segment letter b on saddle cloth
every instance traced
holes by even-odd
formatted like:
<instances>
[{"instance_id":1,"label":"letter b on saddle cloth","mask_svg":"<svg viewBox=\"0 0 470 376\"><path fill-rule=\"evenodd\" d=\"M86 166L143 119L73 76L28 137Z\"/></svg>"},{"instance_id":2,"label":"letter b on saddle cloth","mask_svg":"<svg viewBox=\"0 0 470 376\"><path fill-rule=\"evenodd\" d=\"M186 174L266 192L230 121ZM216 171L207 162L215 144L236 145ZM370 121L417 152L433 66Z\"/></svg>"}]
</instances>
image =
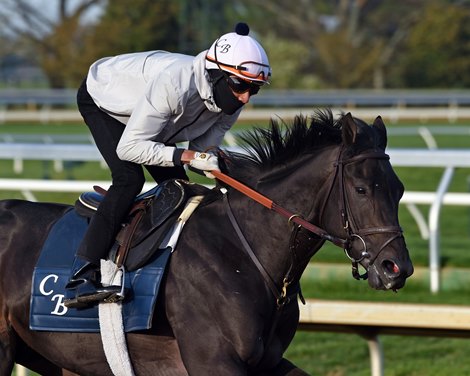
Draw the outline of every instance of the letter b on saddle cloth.
<instances>
[{"instance_id":1,"label":"letter b on saddle cloth","mask_svg":"<svg viewBox=\"0 0 470 376\"><path fill-rule=\"evenodd\" d=\"M187 200L194 196L207 195L210 190L202 186L178 180L167 180L150 191L137 197L135 204L129 214L128 219L119 233L108 257L119 265L124 265L126 271L123 278L123 286L126 290L126 297L122 307L124 327L126 332L150 328L155 304L162 277L171 252L171 247L160 248L165 247L179 216L183 211ZM65 288L75 259L75 253L86 230L89 219L93 214L102 198L99 193L89 192L81 195L75 206L75 210L71 209L54 224L47 237L34 271L33 276L30 317L30 328L36 330L78 332L99 332L98 308L94 306L83 309L67 309L63 304L64 296L69 293Z\"/></svg>"}]
</instances>

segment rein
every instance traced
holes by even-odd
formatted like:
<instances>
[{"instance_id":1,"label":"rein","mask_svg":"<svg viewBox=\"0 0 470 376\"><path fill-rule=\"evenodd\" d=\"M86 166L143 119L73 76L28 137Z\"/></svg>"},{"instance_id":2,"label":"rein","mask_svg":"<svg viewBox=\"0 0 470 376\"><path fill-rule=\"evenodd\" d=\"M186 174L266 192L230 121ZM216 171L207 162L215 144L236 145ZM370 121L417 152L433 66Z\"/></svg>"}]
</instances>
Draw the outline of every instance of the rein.
<instances>
[{"instance_id":1,"label":"rein","mask_svg":"<svg viewBox=\"0 0 470 376\"><path fill-rule=\"evenodd\" d=\"M265 196L247 186L242 183L219 171L210 171L216 178L242 193L257 202L271 210L272 210L288 219L289 224L294 223L308 230L323 239L331 242L337 246L343 248L348 242L347 240L336 237L329 234L323 229L307 221L297 214L295 214L277 204Z\"/></svg>"},{"instance_id":2,"label":"rein","mask_svg":"<svg viewBox=\"0 0 470 376\"><path fill-rule=\"evenodd\" d=\"M329 234L323 229L307 221L297 214L291 212L277 204L265 196L220 171L215 170L210 172L218 179L269 209L274 211L288 219L288 223L293 226L290 243L293 244L296 235L299 228L302 227L310 231L318 236L322 239L330 241L339 247L343 248L347 246L349 240L336 237ZM292 262L283 279L281 289L279 289L254 252L245 237L231 209L227 194L224 194L223 198L226 211L230 221L247 253L263 277L272 293L276 299L277 312L279 313L286 303L290 301L292 297L299 295L301 300L305 305L305 301L300 291L299 285L292 295L288 296L287 290L293 281L290 277L295 262ZM276 314L276 322L280 314ZM291 245L291 250L295 253ZM272 333L268 336L271 338Z\"/></svg>"}]
</instances>

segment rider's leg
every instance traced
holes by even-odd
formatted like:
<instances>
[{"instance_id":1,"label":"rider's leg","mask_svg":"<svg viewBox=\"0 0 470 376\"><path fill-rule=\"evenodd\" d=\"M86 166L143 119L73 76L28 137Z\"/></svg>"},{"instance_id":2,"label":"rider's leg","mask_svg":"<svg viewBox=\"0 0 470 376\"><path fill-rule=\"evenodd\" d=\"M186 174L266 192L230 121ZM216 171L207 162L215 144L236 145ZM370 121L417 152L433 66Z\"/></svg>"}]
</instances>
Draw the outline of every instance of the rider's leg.
<instances>
[{"instance_id":1,"label":"rider's leg","mask_svg":"<svg viewBox=\"0 0 470 376\"><path fill-rule=\"evenodd\" d=\"M99 268L100 260L106 257L123 222L133 203L135 197L141 190L145 180L142 166L129 162L123 161L116 155L116 148L124 129L125 125L99 109L88 94L86 86L82 85L77 96L80 111L91 132L97 146L104 159L110 168L112 177L112 184L91 221L77 253L80 260L74 268L71 279L67 288L76 290L77 295L93 296L96 290L96 296L97 300L104 298L116 292L118 286L112 286L108 288L101 286L99 279ZM66 306L73 306L74 301L65 301Z\"/></svg>"}]
</instances>

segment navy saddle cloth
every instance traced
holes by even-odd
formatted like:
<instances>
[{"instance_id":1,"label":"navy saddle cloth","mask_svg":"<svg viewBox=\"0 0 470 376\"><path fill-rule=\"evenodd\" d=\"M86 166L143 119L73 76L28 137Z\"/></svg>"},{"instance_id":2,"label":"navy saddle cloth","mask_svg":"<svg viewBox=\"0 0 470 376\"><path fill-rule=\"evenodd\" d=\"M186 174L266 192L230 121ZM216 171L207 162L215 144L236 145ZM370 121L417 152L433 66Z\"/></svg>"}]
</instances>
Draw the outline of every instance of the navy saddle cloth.
<instances>
[{"instance_id":1,"label":"navy saddle cloth","mask_svg":"<svg viewBox=\"0 0 470 376\"><path fill-rule=\"evenodd\" d=\"M55 223L48 235L33 273L30 316L30 326L31 330L77 332L99 332L98 306L83 309L67 308L62 304L66 294L65 287L68 281L75 258L75 254L88 225L89 218L93 213L93 207L99 204L99 197L93 195L98 201L88 207L88 211L82 206L71 209ZM204 187L168 180L168 184L163 183L156 189L151 191L151 196L154 200L142 222L143 230L135 239L129 255L141 254L138 259L129 258L135 268L128 268L124 279L126 291L126 298L123 302L123 316L124 328L126 332L149 329L152 324L153 313L162 278L172 249L159 249L164 232L155 230L163 227L166 231L182 209L185 198L195 194L206 193L211 190ZM178 203L177 207L168 207L159 196L173 197L169 201ZM179 195L177 185L181 185L181 201Z\"/></svg>"},{"instance_id":2,"label":"navy saddle cloth","mask_svg":"<svg viewBox=\"0 0 470 376\"><path fill-rule=\"evenodd\" d=\"M37 264L34 270L32 286L30 318L30 329L46 331L83 332L99 332L98 306L83 309L66 308L63 304L65 293L65 287L71 274L71 268L75 258L75 253L88 225L87 219L77 214L75 210L70 210L55 224L48 236ZM151 327L154 308L159 288L172 249L168 248L155 253L149 263L143 267L132 272L127 272L124 280L126 288L130 291L123 303L123 318L124 328L126 332L148 329Z\"/></svg>"}]
</instances>

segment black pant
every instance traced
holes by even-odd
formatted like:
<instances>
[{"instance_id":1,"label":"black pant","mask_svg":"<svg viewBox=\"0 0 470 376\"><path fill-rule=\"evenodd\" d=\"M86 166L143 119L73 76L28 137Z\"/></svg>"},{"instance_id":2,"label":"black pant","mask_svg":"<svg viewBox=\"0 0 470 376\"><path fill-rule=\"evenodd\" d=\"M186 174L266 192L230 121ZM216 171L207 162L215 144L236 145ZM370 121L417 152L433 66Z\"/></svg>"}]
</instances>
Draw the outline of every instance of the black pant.
<instances>
[{"instance_id":1,"label":"black pant","mask_svg":"<svg viewBox=\"0 0 470 376\"><path fill-rule=\"evenodd\" d=\"M119 159L116 153L116 149L124 129L125 125L99 109L87 91L85 79L78 91L77 98L78 107L81 114L90 130L96 144L105 161L111 170L112 184L92 219L82 242L77 252L77 256L98 265L101 259L106 257L123 222L133 203L135 196L140 193L145 181L144 172L141 165ZM188 179L183 166L167 167L145 166L157 183L173 178Z\"/></svg>"}]
</instances>

